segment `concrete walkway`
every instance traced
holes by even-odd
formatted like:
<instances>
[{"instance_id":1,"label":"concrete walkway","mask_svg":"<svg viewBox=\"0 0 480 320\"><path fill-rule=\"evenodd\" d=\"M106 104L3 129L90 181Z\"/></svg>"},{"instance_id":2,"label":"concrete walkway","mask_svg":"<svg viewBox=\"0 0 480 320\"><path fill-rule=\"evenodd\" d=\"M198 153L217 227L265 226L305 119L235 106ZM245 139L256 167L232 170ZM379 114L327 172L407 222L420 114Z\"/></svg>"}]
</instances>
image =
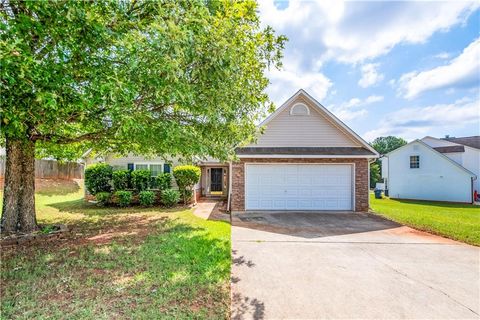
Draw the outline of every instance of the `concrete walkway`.
<instances>
[{"instance_id":1,"label":"concrete walkway","mask_svg":"<svg viewBox=\"0 0 480 320\"><path fill-rule=\"evenodd\" d=\"M225 200L211 199L200 199L197 203L193 209L194 215L206 220L217 220L226 221L230 222L230 215L226 213L226 204Z\"/></svg>"},{"instance_id":2,"label":"concrete walkway","mask_svg":"<svg viewBox=\"0 0 480 320\"><path fill-rule=\"evenodd\" d=\"M207 220L212 213L214 209L218 202L219 201L206 200L204 201L199 201L194 208L193 214L203 219Z\"/></svg>"},{"instance_id":3,"label":"concrete walkway","mask_svg":"<svg viewBox=\"0 0 480 320\"><path fill-rule=\"evenodd\" d=\"M298 213L254 214L233 217L232 248L233 257L231 281L232 287L232 319L479 319L480 307L479 248L414 230L369 214L335 213Z\"/></svg>"}]
</instances>

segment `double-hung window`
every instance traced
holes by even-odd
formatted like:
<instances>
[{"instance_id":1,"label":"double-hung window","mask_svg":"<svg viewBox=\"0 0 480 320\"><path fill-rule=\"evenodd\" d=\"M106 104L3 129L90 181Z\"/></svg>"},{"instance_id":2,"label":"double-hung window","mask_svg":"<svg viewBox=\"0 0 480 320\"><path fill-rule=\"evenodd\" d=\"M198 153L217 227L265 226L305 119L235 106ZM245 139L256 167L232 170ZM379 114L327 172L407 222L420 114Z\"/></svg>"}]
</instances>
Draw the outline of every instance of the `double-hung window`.
<instances>
[{"instance_id":1,"label":"double-hung window","mask_svg":"<svg viewBox=\"0 0 480 320\"><path fill-rule=\"evenodd\" d=\"M417 155L413 155L415 156L410 156L410 167L411 169L415 168L419 168L420 166L420 157Z\"/></svg>"},{"instance_id":2,"label":"double-hung window","mask_svg":"<svg viewBox=\"0 0 480 320\"><path fill-rule=\"evenodd\" d=\"M134 165L134 169L137 170L150 170L152 176L156 177L157 176L161 173L162 173L162 168L163 168L162 164L147 164L137 163Z\"/></svg>"}]
</instances>

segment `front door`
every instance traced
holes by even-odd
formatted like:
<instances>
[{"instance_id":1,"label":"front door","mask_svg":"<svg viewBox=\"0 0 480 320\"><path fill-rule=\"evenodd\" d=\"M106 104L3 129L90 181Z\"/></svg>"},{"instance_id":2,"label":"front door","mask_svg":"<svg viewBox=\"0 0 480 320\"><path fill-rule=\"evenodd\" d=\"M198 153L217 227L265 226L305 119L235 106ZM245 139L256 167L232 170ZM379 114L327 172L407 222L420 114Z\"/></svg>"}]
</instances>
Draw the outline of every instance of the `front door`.
<instances>
[{"instance_id":1,"label":"front door","mask_svg":"<svg viewBox=\"0 0 480 320\"><path fill-rule=\"evenodd\" d=\"M210 171L210 192L212 193L216 193L221 194L223 190L222 175L223 177L223 168L211 168Z\"/></svg>"}]
</instances>

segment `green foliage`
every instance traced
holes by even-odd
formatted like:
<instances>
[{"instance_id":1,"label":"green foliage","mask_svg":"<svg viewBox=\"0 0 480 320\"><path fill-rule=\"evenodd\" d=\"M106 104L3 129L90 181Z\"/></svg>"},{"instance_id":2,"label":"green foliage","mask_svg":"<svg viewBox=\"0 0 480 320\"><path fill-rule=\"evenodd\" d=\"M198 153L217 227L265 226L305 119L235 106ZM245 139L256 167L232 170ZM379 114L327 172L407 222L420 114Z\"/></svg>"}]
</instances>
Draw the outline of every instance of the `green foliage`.
<instances>
[{"instance_id":1,"label":"green foliage","mask_svg":"<svg viewBox=\"0 0 480 320\"><path fill-rule=\"evenodd\" d=\"M378 137L370 144L380 155L384 155L408 143L402 138L393 136L387 136L385 137ZM373 173L372 170L372 165L371 168L371 174L370 172L371 181L370 185L372 186L374 180L376 182L380 180L381 176L380 174L381 170L381 162L378 158L375 163L378 168L378 173L376 172L377 168L373 166Z\"/></svg>"},{"instance_id":2,"label":"green foliage","mask_svg":"<svg viewBox=\"0 0 480 320\"><path fill-rule=\"evenodd\" d=\"M124 207L128 206L131 204L132 198L132 192L130 191L116 191L114 194L115 198L116 196L116 201L119 206Z\"/></svg>"},{"instance_id":3,"label":"green foliage","mask_svg":"<svg viewBox=\"0 0 480 320\"><path fill-rule=\"evenodd\" d=\"M96 151L107 150L120 153L167 154L186 157L209 155L223 160L232 155L233 146L251 138L255 132L257 121L262 118L271 104L265 90L269 82L263 72L268 68L279 67L286 38L275 34L271 27L262 27L258 15L258 7L255 1L5 1L1 10L2 32L0 40L2 62L0 70L2 99L2 108L0 138L29 139L38 143L37 148L46 149L40 154L72 159L88 147Z\"/></svg>"},{"instance_id":4,"label":"green foliage","mask_svg":"<svg viewBox=\"0 0 480 320\"><path fill-rule=\"evenodd\" d=\"M113 170L111 166L103 163L99 163L87 167L85 171L85 184L87 191L93 195L95 195L100 192L110 192L112 188L112 178Z\"/></svg>"},{"instance_id":5,"label":"green foliage","mask_svg":"<svg viewBox=\"0 0 480 320\"><path fill-rule=\"evenodd\" d=\"M370 164L370 186L371 188L375 188L377 181L378 183L381 179L380 169L380 165L374 162Z\"/></svg>"},{"instance_id":6,"label":"green foliage","mask_svg":"<svg viewBox=\"0 0 480 320\"><path fill-rule=\"evenodd\" d=\"M172 207L178 203L180 199L180 194L177 190L171 189L165 189L167 190L163 190L161 194L161 203L167 207Z\"/></svg>"},{"instance_id":7,"label":"green foliage","mask_svg":"<svg viewBox=\"0 0 480 320\"><path fill-rule=\"evenodd\" d=\"M113 181L113 186L114 190L124 190L129 188L130 182L130 171L126 170L115 170L117 171L113 171L112 177Z\"/></svg>"},{"instance_id":8,"label":"green foliage","mask_svg":"<svg viewBox=\"0 0 480 320\"><path fill-rule=\"evenodd\" d=\"M199 181L201 173L200 167L189 165L184 165L182 166L178 166L173 169L173 173L183 199L184 203L187 204L192 195L192 189L195 184Z\"/></svg>"},{"instance_id":9,"label":"green foliage","mask_svg":"<svg viewBox=\"0 0 480 320\"><path fill-rule=\"evenodd\" d=\"M96 199L100 205L105 205L109 203L111 198L111 193L107 192L100 192L95 195L95 197Z\"/></svg>"},{"instance_id":10,"label":"green foliage","mask_svg":"<svg viewBox=\"0 0 480 320\"><path fill-rule=\"evenodd\" d=\"M43 234L48 234L54 232L56 229L56 227L52 225L47 225L43 227L40 232Z\"/></svg>"},{"instance_id":11,"label":"green foliage","mask_svg":"<svg viewBox=\"0 0 480 320\"><path fill-rule=\"evenodd\" d=\"M155 192L151 191L141 191L139 194L139 203L144 206L151 206L154 204L155 200Z\"/></svg>"},{"instance_id":12,"label":"green foliage","mask_svg":"<svg viewBox=\"0 0 480 320\"><path fill-rule=\"evenodd\" d=\"M146 190L150 187L151 177L151 172L148 170L136 170L131 172L131 180L132 186L135 190L139 192L145 190Z\"/></svg>"},{"instance_id":13,"label":"green foliage","mask_svg":"<svg viewBox=\"0 0 480 320\"><path fill-rule=\"evenodd\" d=\"M157 182L157 187L161 190L171 189L172 175L169 173L161 173L163 174L159 174L156 178Z\"/></svg>"},{"instance_id":14,"label":"green foliage","mask_svg":"<svg viewBox=\"0 0 480 320\"><path fill-rule=\"evenodd\" d=\"M371 144L372 147L378 152L382 155L386 154L408 143L403 138L392 136L388 136L386 137L379 137L374 140Z\"/></svg>"}]
</instances>

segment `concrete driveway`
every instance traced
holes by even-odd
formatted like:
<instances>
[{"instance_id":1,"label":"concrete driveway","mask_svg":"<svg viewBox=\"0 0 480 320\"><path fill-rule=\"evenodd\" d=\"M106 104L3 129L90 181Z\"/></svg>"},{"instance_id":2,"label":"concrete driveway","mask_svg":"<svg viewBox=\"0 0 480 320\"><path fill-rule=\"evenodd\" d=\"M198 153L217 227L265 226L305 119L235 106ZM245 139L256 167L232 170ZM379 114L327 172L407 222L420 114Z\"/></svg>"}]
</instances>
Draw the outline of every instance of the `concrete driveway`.
<instances>
[{"instance_id":1,"label":"concrete driveway","mask_svg":"<svg viewBox=\"0 0 480 320\"><path fill-rule=\"evenodd\" d=\"M232 285L232 319L353 319L479 319L480 307L479 248L414 230L369 214L343 213L281 212L238 215L232 218L232 242L233 260L231 281Z\"/></svg>"}]
</instances>

